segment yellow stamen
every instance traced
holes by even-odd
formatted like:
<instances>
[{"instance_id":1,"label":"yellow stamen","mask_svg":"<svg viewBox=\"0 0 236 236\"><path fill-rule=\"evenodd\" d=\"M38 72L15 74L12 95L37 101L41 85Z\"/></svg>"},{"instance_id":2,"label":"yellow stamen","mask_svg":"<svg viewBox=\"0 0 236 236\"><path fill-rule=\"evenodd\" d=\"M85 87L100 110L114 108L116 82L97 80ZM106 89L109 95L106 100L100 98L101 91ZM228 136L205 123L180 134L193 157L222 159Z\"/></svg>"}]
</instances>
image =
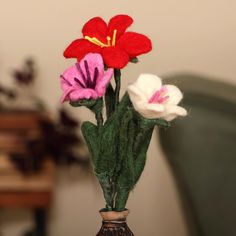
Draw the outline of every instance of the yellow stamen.
<instances>
[{"instance_id":1,"label":"yellow stamen","mask_svg":"<svg viewBox=\"0 0 236 236\"><path fill-rule=\"evenodd\" d=\"M84 36L86 37L84 38L92 43L97 45L100 46L100 44L99 44L95 41L93 40L95 39L88 36Z\"/></svg>"},{"instance_id":2,"label":"yellow stamen","mask_svg":"<svg viewBox=\"0 0 236 236\"><path fill-rule=\"evenodd\" d=\"M95 37L93 37L94 42L95 42L102 47L107 47L109 46L103 43Z\"/></svg>"},{"instance_id":3,"label":"yellow stamen","mask_svg":"<svg viewBox=\"0 0 236 236\"><path fill-rule=\"evenodd\" d=\"M108 46L111 46L111 37L109 36L107 36L107 42Z\"/></svg>"},{"instance_id":4,"label":"yellow stamen","mask_svg":"<svg viewBox=\"0 0 236 236\"><path fill-rule=\"evenodd\" d=\"M84 38L94 44L103 48L104 47L106 47L115 46L116 42L117 32L117 30L115 30L113 31L113 35L112 40L110 36L108 36L106 37L107 41L107 44L106 44L102 42L98 39L96 37L92 37L86 36Z\"/></svg>"},{"instance_id":5,"label":"yellow stamen","mask_svg":"<svg viewBox=\"0 0 236 236\"><path fill-rule=\"evenodd\" d=\"M97 45L101 47L107 47L109 46L103 43L95 37L92 37L92 38L88 36L84 36L86 37L84 38L92 43Z\"/></svg>"},{"instance_id":6,"label":"yellow stamen","mask_svg":"<svg viewBox=\"0 0 236 236\"><path fill-rule=\"evenodd\" d=\"M116 28L113 33L112 44L112 46L115 46L117 33L117 32Z\"/></svg>"}]
</instances>

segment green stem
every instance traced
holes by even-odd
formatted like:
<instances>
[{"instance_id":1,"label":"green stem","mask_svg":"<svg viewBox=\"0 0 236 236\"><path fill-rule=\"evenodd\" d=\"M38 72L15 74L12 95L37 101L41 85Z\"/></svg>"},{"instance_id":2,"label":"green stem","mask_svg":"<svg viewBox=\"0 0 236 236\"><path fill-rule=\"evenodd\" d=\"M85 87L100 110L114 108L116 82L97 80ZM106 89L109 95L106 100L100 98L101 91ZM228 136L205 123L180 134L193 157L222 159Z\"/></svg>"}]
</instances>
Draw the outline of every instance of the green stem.
<instances>
[{"instance_id":1,"label":"green stem","mask_svg":"<svg viewBox=\"0 0 236 236\"><path fill-rule=\"evenodd\" d=\"M115 206L115 210L118 211L124 211L125 209L126 204L129 196L130 191L126 189L120 189L117 193L116 201Z\"/></svg>"},{"instance_id":2,"label":"green stem","mask_svg":"<svg viewBox=\"0 0 236 236\"><path fill-rule=\"evenodd\" d=\"M121 86L121 70L119 69L114 69L114 76L116 85L115 92L115 107L117 107L119 103L120 90Z\"/></svg>"},{"instance_id":3,"label":"green stem","mask_svg":"<svg viewBox=\"0 0 236 236\"><path fill-rule=\"evenodd\" d=\"M100 129L102 127L103 123L103 118L102 111L99 111L95 113L95 117L97 121L98 128Z\"/></svg>"},{"instance_id":4,"label":"green stem","mask_svg":"<svg viewBox=\"0 0 236 236\"><path fill-rule=\"evenodd\" d=\"M111 186L112 192L111 196L112 206L113 209L115 201L117 191L116 190L116 186L114 182L113 181L112 179Z\"/></svg>"},{"instance_id":5,"label":"green stem","mask_svg":"<svg viewBox=\"0 0 236 236\"><path fill-rule=\"evenodd\" d=\"M106 202L106 206L107 210L111 211L113 208L112 190L110 179L108 177L104 177L100 175L97 175L98 178L103 191L103 194Z\"/></svg>"},{"instance_id":6,"label":"green stem","mask_svg":"<svg viewBox=\"0 0 236 236\"><path fill-rule=\"evenodd\" d=\"M115 109L115 92L111 84L109 84L107 88L105 96L106 112L107 119L111 116Z\"/></svg>"},{"instance_id":7,"label":"green stem","mask_svg":"<svg viewBox=\"0 0 236 236\"><path fill-rule=\"evenodd\" d=\"M102 112L103 108L103 100L102 98L98 100L97 100L96 104L89 109L95 114L96 121L97 119L97 124L99 133L101 132L103 125L103 116Z\"/></svg>"}]
</instances>

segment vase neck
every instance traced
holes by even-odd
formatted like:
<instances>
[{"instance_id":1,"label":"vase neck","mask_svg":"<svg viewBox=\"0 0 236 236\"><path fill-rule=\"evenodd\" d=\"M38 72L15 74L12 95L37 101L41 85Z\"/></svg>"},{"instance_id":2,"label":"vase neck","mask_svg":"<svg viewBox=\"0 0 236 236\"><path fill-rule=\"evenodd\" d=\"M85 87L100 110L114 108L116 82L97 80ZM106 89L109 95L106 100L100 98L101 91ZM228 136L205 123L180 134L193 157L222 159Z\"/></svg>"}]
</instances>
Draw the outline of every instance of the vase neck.
<instances>
[{"instance_id":1,"label":"vase neck","mask_svg":"<svg viewBox=\"0 0 236 236\"><path fill-rule=\"evenodd\" d=\"M113 221L113 220L111 221L104 221L102 222L103 226L105 226L109 228L115 228L124 227L128 224L126 224L126 220Z\"/></svg>"}]
</instances>

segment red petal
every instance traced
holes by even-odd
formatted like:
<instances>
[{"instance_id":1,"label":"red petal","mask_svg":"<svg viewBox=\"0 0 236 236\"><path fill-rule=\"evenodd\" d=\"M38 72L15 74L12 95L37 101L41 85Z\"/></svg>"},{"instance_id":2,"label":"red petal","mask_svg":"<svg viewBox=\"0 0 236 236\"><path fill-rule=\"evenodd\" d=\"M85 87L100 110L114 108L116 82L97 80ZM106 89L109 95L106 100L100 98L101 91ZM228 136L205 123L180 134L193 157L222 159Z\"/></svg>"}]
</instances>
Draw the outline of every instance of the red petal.
<instances>
[{"instance_id":1,"label":"red petal","mask_svg":"<svg viewBox=\"0 0 236 236\"><path fill-rule=\"evenodd\" d=\"M84 26L82 30L83 36L95 37L104 43L108 42L107 41L106 36L107 38L107 32L108 28L106 23L102 18L98 17L93 17L95 18L90 19Z\"/></svg>"},{"instance_id":2,"label":"red petal","mask_svg":"<svg viewBox=\"0 0 236 236\"><path fill-rule=\"evenodd\" d=\"M99 53L101 50L102 49L98 46L89 42L88 40L82 39L78 39L74 41L66 48L66 49L64 52L64 57L69 58L76 58L79 60L83 58L86 54L90 52L95 53Z\"/></svg>"},{"instance_id":3,"label":"red petal","mask_svg":"<svg viewBox=\"0 0 236 236\"><path fill-rule=\"evenodd\" d=\"M118 43L120 47L121 47L129 54L130 58L133 58L140 55L148 52L152 50L152 45L151 41L147 36L140 34L132 32L126 32L120 39Z\"/></svg>"},{"instance_id":4,"label":"red petal","mask_svg":"<svg viewBox=\"0 0 236 236\"><path fill-rule=\"evenodd\" d=\"M114 68L121 69L126 66L129 61L129 57L127 53L123 50L118 47L106 47L108 48L103 48L102 53L103 58L106 65L110 68Z\"/></svg>"},{"instance_id":5,"label":"red petal","mask_svg":"<svg viewBox=\"0 0 236 236\"><path fill-rule=\"evenodd\" d=\"M110 19L108 26L108 31L110 36L112 37L113 35L114 30L117 30L117 39L121 37L120 36L124 34L127 28L133 23L133 19L130 16L126 15L117 15Z\"/></svg>"}]
</instances>

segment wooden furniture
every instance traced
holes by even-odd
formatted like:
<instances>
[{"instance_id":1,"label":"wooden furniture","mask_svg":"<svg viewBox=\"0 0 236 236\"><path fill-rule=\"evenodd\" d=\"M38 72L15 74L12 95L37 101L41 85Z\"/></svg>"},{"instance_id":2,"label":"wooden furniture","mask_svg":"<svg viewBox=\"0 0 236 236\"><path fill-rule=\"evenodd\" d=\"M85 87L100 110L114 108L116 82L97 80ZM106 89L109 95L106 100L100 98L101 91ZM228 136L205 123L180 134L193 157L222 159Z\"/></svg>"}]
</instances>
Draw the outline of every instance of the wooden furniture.
<instances>
[{"instance_id":1,"label":"wooden furniture","mask_svg":"<svg viewBox=\"0 0 236 236\"><path fill-rule=\"evenodd\" d=\"M52 192L54 180L54 164L50 161L45 161L45 162L41 171L35 173L25 174L18 170L10 160L8 154L14 152L23 153L27 153L27 147L25 147L25 139L39 135L40 135L39 122L40 115L36 113L8 113L4 114L0 114L0 193L0 208L26 208L34 212L35 224L34 229L25 235L46 236L46 212L50 207L52 199Z\"/></svg>"}]
</instances>

